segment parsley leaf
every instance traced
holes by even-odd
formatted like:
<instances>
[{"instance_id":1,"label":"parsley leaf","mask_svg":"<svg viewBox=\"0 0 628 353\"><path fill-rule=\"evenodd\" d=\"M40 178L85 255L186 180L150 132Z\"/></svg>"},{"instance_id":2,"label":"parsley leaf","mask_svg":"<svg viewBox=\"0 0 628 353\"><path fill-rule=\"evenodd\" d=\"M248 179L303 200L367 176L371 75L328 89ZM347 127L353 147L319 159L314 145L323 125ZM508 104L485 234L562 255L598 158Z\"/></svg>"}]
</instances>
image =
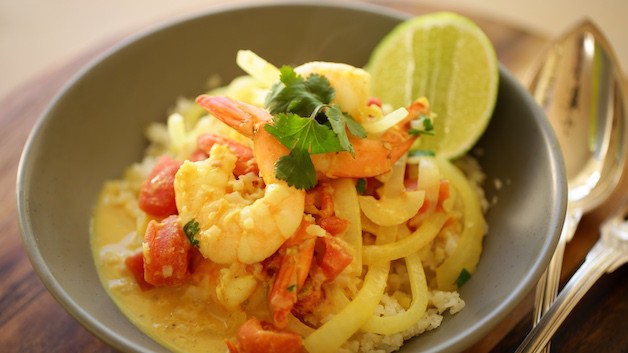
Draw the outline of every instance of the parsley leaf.
<instances>
[{"instance_id":1,"label":"parsley leaf","mask_svg":"<svg viewBox=\"0 0 628 353\"><path fill-rule=\"evenodd\" d=\"M194 237L198 234L200 230L200 226L198 222L193 219L189 221L183 226L183 230L187 238L193 246L198 248L199 246L199 240Z\"/></svg>"},{"instance_id":2,"label":"parsley leaf","mask_svg":"<svg viewBox=\"0 0 628 353\"><path fill-rule=\"evenodd\" d=\"M290 66L283 66L280 70L280 82L274 84L266 98L265 105L273 116L272 124L267 124L264 128L280 142L290 150L289 155L281 157L274 166L277 179L285 180L289 185L302 189L309 189L315 186L317 182L315 170L310 155L315 154L346 151L354 155L354 150L349 140L347 130L356 137L365 138L366 133L362 126L341 110L339 106L331 103L335 96L335 91L326 77L318 74L311 74L305 79L299 75Z\"/></svg>"}]
</instances>

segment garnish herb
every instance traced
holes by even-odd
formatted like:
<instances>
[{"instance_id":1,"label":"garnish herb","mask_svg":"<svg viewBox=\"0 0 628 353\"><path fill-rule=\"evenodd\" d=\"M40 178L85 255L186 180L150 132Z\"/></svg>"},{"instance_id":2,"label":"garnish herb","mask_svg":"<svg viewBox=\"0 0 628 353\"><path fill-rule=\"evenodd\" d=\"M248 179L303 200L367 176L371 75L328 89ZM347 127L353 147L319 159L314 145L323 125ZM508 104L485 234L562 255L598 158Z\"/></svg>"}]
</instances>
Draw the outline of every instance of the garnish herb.
<instances>
[{"instance_id":1,"label":"garnish herb","mask_svg":"<svg viewBox=\"0 0 628 353\"><path fill-rule=\"evenodd\" d=\"M187 238L193 246L198 248L199 246L199 240L194 237L198 234L199 230L200 232L200 227L198 222L193 219L189 221L183 226L183 230Z\"/></svg>"},{"instance_id":2,"label":"garnish herb","mask_svg":"<svg viewBox=\"0 0 628 353\"><path fill-rule=\"evenodd\" d=\"M272 87L266 99L265 105L273 116L272 124L265 125L265 129L291 151L288 156L283 156L276 162L275 169L276 177L299 189L309 189L315 186L317 182L315 169L310 156L312 154L346 151L354 155L354 150L348 138L347 131L356 136L362 138L366 137L366 133L362 126L346 113L342 112L338 105L331 103L335 96L335 91L327 79L323 75L311 74L305 79L299 75L289 66L283 66L280 70L280 81Z\"/></svg>"},{"instance_id":3,"label":"garnish herb","mask_svg":"<svg viewBox=\"0 0 628 353\"><path fill-rule=\"evenodd\" d=\"M358 194L363 194L366 192L367 180L363 178L360 178L356 180L356 190Z\"/></svg>"},{"instance_id":4,"label":"garnish herb","mask_svg":"<svg viewBox=\"0 0 628 353\"><path fill-rule=\"evenodd\" d=\"M433 157L436 155L434 151L430 150L410 150L407 154L411 157L419 157L424 156Z\"/></svg>"},{"instance_id":5,"label":"garnish herb","mask_svg":"<svg viewBox=\"0 0 628 353\"><path fill-rule=\"evenodd\" d=\"M418 129L419 128L409 129L409 131L408 132L413 135L428 135L432 136L435 135L433 124L431 119L421 114L417 120L418 124L422 126L422 128Z\"/></svg>"},{"instance_id":6,"label":"garnish herb","mask_svg":"<svg viewBox=\"0 0 628 353\"><path fill-rule=\"evenodd\" d=\"M461 288L463 284L467 282L471 277L471 273L467 270L464 268L463 268L460 273L458 277L455 282L458 288Z\"/></svg>"}]
</instances>

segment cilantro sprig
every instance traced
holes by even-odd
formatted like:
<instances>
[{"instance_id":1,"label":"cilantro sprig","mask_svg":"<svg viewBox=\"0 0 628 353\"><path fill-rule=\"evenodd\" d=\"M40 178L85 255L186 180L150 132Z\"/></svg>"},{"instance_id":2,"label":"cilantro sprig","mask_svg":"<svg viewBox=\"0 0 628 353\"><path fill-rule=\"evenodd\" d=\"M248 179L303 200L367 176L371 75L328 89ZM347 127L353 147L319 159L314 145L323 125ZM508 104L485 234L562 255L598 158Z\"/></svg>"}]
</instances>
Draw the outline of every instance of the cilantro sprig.
<instances>
[{"instance_id":1,"label":"cilantro sprig","mask_svg":"<svg viewBox=\"0 0 628 353\"><path fill-rule=\"evenodd\" d=\"M317 184L316 172L310 155L315 154L346 151L354 155L355 151L349 140L347 130L356 137L365 138L366 133L362 126L340 108L337 104L331 103L335 96L335 91L326 77L318 74L312 74L305 78L299 75L290 66L283 66L280 70L280 81L272 87L266 99L265 105L273 116L272 124L265 125L265 129L291 151L288 155L280 157L275 166L275 173L277 178L286 181L289 185L302 189L310 189Z\"/></svg>"},{"instance_id":2,"label":"cilantro sprig","mask_svg":"<svg viewBox=\"0 0 628 353\"><path fill-rule=\"evenodd\" d=\"M189 221L183 226L183 228L184 232L188 240L190 241L191 245L197 248L199 247L199 241L196 237L200 230L200 226L198 222L194 219L193 219Z\"/></svg>"},{"instance_id":3,"label":"cilantro sprig","mask_svg":"<svg viewBox=\"0 0 628 353\"><path fill-rule=\"evenodd\" d=\"M472 275L471 274L467 269L463 268L460 273L455 282L456 286L459 288L461 288L463 284L464 284L470 279Z\"/></svg>"},{"instance_id":4,"label":"cilantro sprig","mask_svg":"<svg viewBox=\"0 0 628 353\"><path fill-rule=\"evenodd\" d=\"M418 118L417 120L418 124L416 125L421 125L422 127L423 128L418 128L410 129L408 132L413 135L427 135L434 136L435 132L433 124L431 119L421 114Z\"/></svg>"}]
</instances>

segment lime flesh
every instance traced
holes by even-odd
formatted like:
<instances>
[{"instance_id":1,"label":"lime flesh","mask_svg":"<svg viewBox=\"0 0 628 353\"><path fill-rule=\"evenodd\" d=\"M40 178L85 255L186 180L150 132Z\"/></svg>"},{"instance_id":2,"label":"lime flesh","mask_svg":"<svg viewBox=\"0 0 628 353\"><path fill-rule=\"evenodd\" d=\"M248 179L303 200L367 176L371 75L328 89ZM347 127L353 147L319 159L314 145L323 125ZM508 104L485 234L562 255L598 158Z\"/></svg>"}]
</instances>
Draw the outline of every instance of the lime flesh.
<instances>
[{"instance_id":1,"label":"lime flesh","mask_svg":"<svg viewBox=\"0 0 628 353\"><path fill-rule=\"evenodd\" d=\"M435 136L425 135L418 139L413 149L432 151L444 158L451 159L461 156L470 150L485 130L492 115L497 95L499 74L497 58L492 44L481 29L472 21L462 16L447 12L440 12L411 18L394 28L378 45L373 52L366 67L371 75L371 93L394 108L407 106L414 100L423 96L427 98L435 115L434 124Z\"/></svg>"}]
</instances>

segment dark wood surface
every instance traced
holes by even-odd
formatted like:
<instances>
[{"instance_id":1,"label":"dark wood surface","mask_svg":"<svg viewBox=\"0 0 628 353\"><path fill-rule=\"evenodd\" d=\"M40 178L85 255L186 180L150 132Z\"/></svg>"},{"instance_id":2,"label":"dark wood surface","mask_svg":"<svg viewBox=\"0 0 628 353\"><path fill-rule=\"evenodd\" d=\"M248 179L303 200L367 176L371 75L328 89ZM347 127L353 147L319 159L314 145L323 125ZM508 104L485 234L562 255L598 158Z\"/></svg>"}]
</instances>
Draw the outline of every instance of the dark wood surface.
<instances>
[{"instance_id":1,"label":"dark wood surface","mask_svg":"<svg viewBox=\"0 0 628 353\"><path fill-rule=\"evenodd\" d=\"M31 265L21 242L15 204L15 181L20 155L30 130L49 102L67 81L93 58L121 38L116 38L95 44L94 48L22 85L0 101L0 348L0 352L111 352L115 351L93 336L66 313L42 285ZM553 339L552 352L628 352L628 267L624 266L610 274L603 276L571 314ZM500 61L525 83L527 69L546 44L546 39L507 25L468 14L481 26L494 42ZM530 294L496 329L466 352L513 352L529 330L531 323L532 294ZM575 271L598 236L599 225L607 214L616 206L619 196L628 190L628 178L624 178L614 197L599 209L585 216L579 226L573 241L568 245L564 267L563 282ZM420 13L436 9L417 6L407 2L395 8L412 13Z\"/></svg>"}]
</instances>

